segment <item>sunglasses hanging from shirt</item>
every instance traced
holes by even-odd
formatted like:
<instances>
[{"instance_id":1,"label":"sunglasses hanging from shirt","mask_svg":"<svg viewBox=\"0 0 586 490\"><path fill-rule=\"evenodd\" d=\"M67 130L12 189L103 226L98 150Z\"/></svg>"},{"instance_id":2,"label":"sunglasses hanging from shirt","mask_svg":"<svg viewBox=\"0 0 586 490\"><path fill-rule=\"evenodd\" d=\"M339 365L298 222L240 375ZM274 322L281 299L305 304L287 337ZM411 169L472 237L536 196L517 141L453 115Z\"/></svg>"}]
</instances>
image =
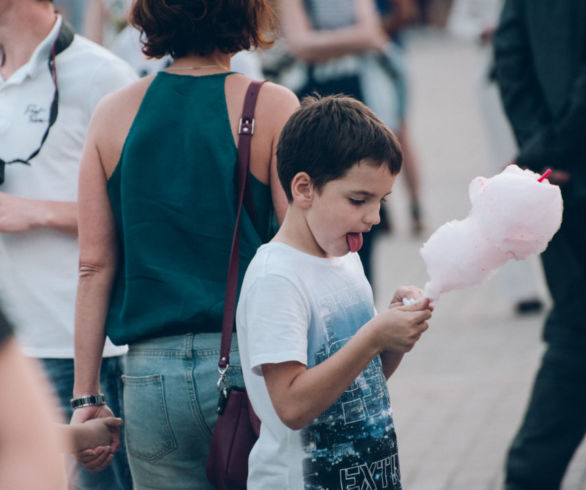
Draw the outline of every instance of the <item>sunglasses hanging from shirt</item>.
<instances>
[{"instance_id":1,"label":"sunglasses hanging from shirt","mask_svg":"<svg viewBox=\"0 0 586 490\"><path fill-rule=\"evenodd\" d=\"M71 27L63 20L58 36L52 46L48 62L49 69L54 86L53 98L51 104L49 114L49 123L43 135L39 146L25 159L18 158L8 161L0 158L0 184L4 183L4 177L5 165L9 164L18 163L29 165L31 160L38 155L47 137L52 126L55 122L58 116L59 94L57 82L57 75L55 57L69 46L72 42L74 37L74 33Z\"/></svg>"}]
</instances>

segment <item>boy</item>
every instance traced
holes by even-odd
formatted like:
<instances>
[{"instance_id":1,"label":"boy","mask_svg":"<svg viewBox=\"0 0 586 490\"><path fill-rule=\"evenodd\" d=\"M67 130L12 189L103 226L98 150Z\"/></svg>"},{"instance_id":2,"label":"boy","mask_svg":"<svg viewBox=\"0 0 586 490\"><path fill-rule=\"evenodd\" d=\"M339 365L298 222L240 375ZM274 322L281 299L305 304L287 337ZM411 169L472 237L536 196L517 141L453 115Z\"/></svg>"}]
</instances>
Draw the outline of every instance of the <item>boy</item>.
<instances>
[{"instance_id":1,"label":"boy","mask_svg":"<svg viewBox=\"0 0 586 490\"><path fill-rule=\"evenodd\" d=\"M251 402L262 423L260 436L249 457L248 489L360 489L401 489L396 439L386 381L426 328L432 309L428 299L406 308L401 299L419 297L423 293L415 288L399 288L389 309L375 316L372 291L366 279L357 252L362 244L362 234L379 222L380 204L390 192L401 165L401 152L395 137L365 105L348 97L308 98L285 125L277 147L278 173L290 204L279 232L270 243L260 247L246 272L237 312L237 331L244 378Z\"/></svg>"}]
</instances>

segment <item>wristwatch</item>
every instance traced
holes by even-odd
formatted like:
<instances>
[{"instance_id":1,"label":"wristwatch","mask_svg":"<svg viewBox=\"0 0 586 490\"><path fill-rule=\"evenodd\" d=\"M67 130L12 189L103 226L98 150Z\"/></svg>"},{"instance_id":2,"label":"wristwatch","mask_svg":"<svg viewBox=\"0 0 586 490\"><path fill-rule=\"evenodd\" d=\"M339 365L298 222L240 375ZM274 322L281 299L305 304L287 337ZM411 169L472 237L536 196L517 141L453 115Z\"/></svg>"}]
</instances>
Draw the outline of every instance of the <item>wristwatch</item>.
<instances>
[{"instance_id":1,"label":"wristwatch","mask_svg":"<svg viewBox=\"0 0 586 490\"><path fill-rule=\"evenodd\" d=\"M90 406L100 406L106 404L106 399L103 393L98 393L100 394L89 395L73 398L70 401L72 409Z\"/></svg>"}]
</instances>

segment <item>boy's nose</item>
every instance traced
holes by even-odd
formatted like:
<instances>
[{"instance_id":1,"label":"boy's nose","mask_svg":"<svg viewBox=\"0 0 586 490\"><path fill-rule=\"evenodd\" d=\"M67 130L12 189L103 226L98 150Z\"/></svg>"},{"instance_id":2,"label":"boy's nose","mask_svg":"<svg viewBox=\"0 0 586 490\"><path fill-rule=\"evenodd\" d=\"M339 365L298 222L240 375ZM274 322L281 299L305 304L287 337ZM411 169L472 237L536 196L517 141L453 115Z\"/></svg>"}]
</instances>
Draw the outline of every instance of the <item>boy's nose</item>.
<instances>
[{"instance_id":1,"label":"boy's nose","mask_svg":"<svg viewBox=\"0 0 586 490\"><path fill-rule=\"evenodd\" d=\"M365 216L363 221L371 226L372 226L376 225L380 223L380 205L377 205L372 207Z\"/></svg>"}]
</instances>

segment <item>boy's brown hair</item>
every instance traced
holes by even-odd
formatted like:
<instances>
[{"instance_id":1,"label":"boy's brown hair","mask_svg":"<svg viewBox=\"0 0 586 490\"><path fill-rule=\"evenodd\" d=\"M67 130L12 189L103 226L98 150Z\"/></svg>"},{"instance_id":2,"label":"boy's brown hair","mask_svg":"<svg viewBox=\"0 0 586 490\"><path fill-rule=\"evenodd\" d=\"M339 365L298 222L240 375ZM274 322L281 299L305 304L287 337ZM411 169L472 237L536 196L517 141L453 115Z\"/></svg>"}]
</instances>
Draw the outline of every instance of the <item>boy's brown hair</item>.
<instances>
[{"instance_id":1,"label":"boy's brown hair","mask_svg":"<svg viewBox=\"0 0 586 490\"><path fill-rule=\"evenodd\" d=\"M275 31L275 17L270 0L135 0L131 13L131 23L144 34L143 51L147 56L158 58L168 54L175 58L193 54L201 56L209 55L217 49L225 53L234 53L254 47L270 47L274 41L264 36Z\"/></svg>"},{"instance_id":2,"label":"boy's brown hair","mask_svg":"<svg viewBox=\"0 0 586 490\"><path fill-rule=\"evenodd\" d=\"M279 178L289 201L292 202L291 183L295 175L300 172L305 172L309 175L318 191L328 182L344 176L351 167L362 161L378 166L386 164L392 175L399 173L402 162L402 153L400 145L395 135L369 108L357 100L346 96L335 95L324 97L305 97L300 107L290 118L282 130L277 148L277 166Z\"/></svg>"}]
</instances>

